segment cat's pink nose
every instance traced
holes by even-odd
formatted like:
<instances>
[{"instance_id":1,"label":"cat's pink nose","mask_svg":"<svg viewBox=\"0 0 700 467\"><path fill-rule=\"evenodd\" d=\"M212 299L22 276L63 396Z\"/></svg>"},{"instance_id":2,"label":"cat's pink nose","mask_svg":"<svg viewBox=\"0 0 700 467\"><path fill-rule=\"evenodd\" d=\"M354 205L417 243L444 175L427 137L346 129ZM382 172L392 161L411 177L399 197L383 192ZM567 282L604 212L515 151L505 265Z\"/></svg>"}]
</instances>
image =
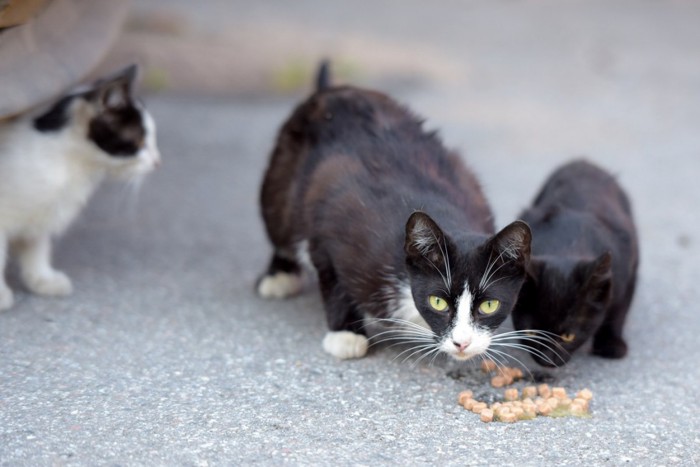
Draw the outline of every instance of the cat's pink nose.
<instances>
[{"instance_id":1,"label":"cat's pink nose","mask_svg":"<svg viewBox=\"0 0 700 467\"><path fill-rule=\"evenodd\" d=\"M470 345L470 341L459 343L455 341L453 341L453 343L457 349L460 351L458 352L462 352Z\"/></svg>"}]
</instances>

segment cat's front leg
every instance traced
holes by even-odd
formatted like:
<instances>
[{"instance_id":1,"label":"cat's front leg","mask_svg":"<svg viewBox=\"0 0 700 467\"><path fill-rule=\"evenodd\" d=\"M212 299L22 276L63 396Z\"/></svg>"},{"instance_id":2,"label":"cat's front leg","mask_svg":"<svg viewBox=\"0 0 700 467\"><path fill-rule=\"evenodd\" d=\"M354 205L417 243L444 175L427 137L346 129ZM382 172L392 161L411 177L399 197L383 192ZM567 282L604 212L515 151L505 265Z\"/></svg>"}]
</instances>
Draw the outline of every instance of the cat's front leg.
<instances>
[{"instance_id":1,"label":"cat's front leg","mask_svg":"<svg viewBox=\"0 0 700 467\"><path fill-rule=\"evenodd\" d=\"M51 265L51 240L49 235L36 237L24 238L18 243L17 249L22 278L29 290L38 295L51 296L66 296L72 293L72 285L68 276L62 272L54 269Z\"/></svg>"},{"instance_id":2,"label":"cat's front leg","mask_svg":"<svg viewBox=\"0 0 700 467\"><path fill-rule=\"evenodd\" d=\"M7 285L4 278L4 273L8 248L8 243L6 238L2 235L0 235L0 311L6 310L12 307L14 300L12 290Z\"/></svg>"},{"instance_id":3,"label":"cat's front leg","mask_svg":"<svg viewBox=\"0 0 700 467\"><path fill-rule=\"evenodd\" d=\"M628 347L622 335L625 318L627 312L626 308L627 304L621 305L616 304L611 306L604 322L596 332L593 340L592 353L605 358L618 359L625 357L628 351Z\"/></svg>"},{"instance_id":4,"label":"cat's front leg","mask_svg":"<svg viewBox=\"0 0 700 467\"><path fill-rule=\"evenodd\" d=\"M322 343L323 349L328 353L340 359L362 358L366 355L369 345L365 332L363 317L352 302L350 298L338 282L334 269L329 265L321 266L315 261L318 272L320 286L326 314L329 331L325 336Z\"/></svg>"}]
</instances>

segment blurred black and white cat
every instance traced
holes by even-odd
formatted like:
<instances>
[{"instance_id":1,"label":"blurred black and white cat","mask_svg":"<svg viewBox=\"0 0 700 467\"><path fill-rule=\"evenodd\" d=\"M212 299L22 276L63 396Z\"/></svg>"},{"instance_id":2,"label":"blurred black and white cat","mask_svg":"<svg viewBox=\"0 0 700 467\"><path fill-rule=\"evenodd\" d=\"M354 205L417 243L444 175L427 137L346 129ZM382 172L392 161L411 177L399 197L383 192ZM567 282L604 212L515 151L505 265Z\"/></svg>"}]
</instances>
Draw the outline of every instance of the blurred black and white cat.
<instances>
[{"instance_id":1,"label":"blurred black and white cat","mask_svg":"<svg viewBox=\"0 0 700 467\"><path fill-rule=\"evenodd\" d=\"M17 258L23 282L30 291L45 296L64 296L73 292L69 276L51 266L51 237L61 234L78 215L102 180L111 177L132 181L150 172L160 161L154 120L132 93L137 67L131 66L90 85L78 88L38 112L16 118L0 125L0 310L9 309L13 303L13 294L3 278L6 261L11 254Z\"/></svg>"}]
</instances>

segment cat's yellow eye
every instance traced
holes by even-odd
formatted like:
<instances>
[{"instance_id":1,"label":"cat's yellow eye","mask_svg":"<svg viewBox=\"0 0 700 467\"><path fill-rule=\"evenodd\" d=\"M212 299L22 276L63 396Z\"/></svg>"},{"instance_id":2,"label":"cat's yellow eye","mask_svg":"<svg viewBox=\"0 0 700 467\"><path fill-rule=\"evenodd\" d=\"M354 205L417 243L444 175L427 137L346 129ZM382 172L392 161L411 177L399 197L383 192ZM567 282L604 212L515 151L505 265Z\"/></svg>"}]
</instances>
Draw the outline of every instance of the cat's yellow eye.
<instances>
[{"instance_id":1,"label":"cat's yellow eye","mask_svg":"<svg viewBox=\"0 0 700 467\"><path fill-rule=\"evenodd\" d=\"M432 295L430 296L429 297L429 302L431 307L435 310L440 312L445 311L448 307L447 301L437 296Z\"/></svg>"},{"instance_id":2,"label":"cat's yellow eye","mask_svg":"<svg viewBox=\"0 0 700 467\"><path fill-rule=\"evenodd\" d=\"M564 343L570 343L574 341L575 339L575 334L573 333L563 333L565 334L561 334L560 337Z\"/></svg>"},{"instance_id":3,"label":"cat's yellow eye","mask_svg":"<svg viewBox=\"0 0 700 467\"><path fill-rule=\"evenodd\" d=\"M484 314L491 314L495 312L499 309L500 305L500 301L495 299L489 299L491 300L486 300L482 302L479 306L479 311Z\"/></svg>"}]
</instances>

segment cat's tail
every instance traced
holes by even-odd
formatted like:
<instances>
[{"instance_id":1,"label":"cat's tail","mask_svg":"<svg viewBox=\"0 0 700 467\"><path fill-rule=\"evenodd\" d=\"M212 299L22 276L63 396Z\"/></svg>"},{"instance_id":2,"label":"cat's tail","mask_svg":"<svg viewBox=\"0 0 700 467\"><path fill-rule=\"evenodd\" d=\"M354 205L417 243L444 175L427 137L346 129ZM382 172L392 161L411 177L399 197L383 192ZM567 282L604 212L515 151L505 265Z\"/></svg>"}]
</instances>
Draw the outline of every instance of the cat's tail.
<instances>
[{"instance_id":1,"label":"cat's tail","mask_svg":"<svg viewBox=\"0 0 700 467\"><path fill-rule=\"evenodd\" d=\"M329 59L323 59L320 64L316 76L316 91L322 91L327 89L332 86L331 82L330 63Z\"/></svg>"}]
</instances>

